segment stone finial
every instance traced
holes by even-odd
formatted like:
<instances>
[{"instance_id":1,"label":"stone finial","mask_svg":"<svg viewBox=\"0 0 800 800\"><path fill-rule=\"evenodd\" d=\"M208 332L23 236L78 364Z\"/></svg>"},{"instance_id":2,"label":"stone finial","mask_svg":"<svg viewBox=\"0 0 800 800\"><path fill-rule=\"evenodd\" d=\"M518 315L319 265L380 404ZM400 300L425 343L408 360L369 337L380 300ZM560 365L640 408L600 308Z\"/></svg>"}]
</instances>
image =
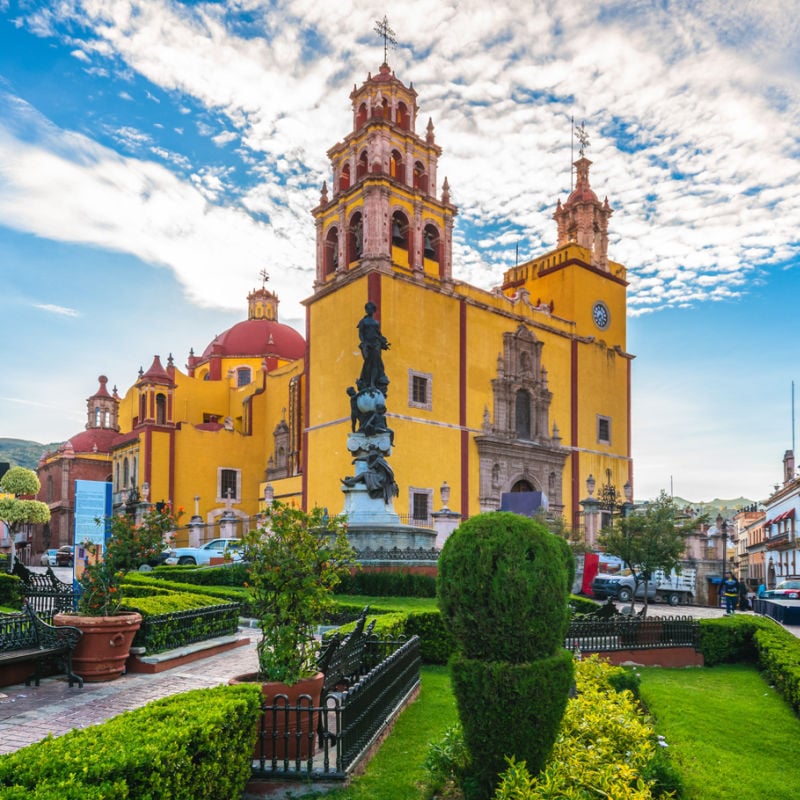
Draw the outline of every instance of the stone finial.
<instances>
[{"instance_id":1,"label":"stone finial","mask_svg":"<svg viewBox=\"0 0 800 800\"><path fill-rule=\"evenodd\" d=\"M434 131L434 127L431 117L429 119L426 130L426 142L429 144L434 144L435 140Z\"/></svg>"},{"instance_id":2,"label":"stone finial","mask_svg":"<svg viewBox=\"0 0 800 800\"><path fill-rule=\"evenodd\" d=\"M327 181L324 181L322 186L320 198L320 204L327 204L329 199L328 194Z\"/></svg>"},{"instance_id":3,"label":"stone finial","mask_svg":"<svg viewBox=\"0 0 800 800\"><path fill-rule=\"evenodd\" d=\"M450 204L450 189L449 182L447 177L445 177L442 189L442 203L446 204Z\"/></svg>"}]
</instances>

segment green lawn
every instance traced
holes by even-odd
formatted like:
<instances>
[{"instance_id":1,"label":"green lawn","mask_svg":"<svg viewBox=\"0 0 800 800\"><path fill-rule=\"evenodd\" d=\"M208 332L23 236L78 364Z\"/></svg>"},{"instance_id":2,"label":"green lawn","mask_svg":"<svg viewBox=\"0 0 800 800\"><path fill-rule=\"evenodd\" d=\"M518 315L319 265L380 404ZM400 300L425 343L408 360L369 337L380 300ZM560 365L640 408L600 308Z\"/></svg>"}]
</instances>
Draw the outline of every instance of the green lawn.
<instances>
[{"instance_id":1,"label":"green lawn","mask_svg":"<svg viewBox=\"0 0 800 800\"><path fill-rule=\"evenodd\" d=\"M357 595L336 595L335 600L343 604L364 606L369 605L372 611L385 610L419 611L426 612L439 610L436 598L405 597L372 597Z\"/></svg>"},{"instance_id":2,"label":"green lawn","mask_svg":"<svg viewBox=\"0 0 800 800\"><path fill-rule=\"evenodd\" d=\"M797 746L800 739L800 722L777 692L767 684L753 666L726 665L712 668L690 669L649 668L640 670L642 699L655 719L657 732L666 737L671 759L683 776L686 785L683 800L792 800L800 796L800 771L796 767Z\"/></svg>"},{"instance_id":3,"label":"green lawn","mask_svg":"<svg viewBox=\"0 0 800 800\"><path fill-rule=\"evenodd\" d=\"M424 776L422 765L427 755L429 743L440 740L446 728L458 721L447 668L440 666L424 666L421 671L421 691L418 700L408 706L398 719L394 729L369 764L364 774L355 778L349 787L331 792L324 796L330 800L420 800L423 795L419 785Z\"/></svg>"}]
</instances>

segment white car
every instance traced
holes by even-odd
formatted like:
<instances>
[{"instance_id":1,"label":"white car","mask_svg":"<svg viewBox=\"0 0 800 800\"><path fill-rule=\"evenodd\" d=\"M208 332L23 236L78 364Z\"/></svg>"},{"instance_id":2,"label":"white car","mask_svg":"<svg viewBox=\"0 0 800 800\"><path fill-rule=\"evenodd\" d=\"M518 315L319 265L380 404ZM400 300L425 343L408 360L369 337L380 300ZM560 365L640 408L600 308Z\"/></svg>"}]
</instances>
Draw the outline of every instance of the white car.
<instances>
[{"instance_id":1,"label":"white car","mask_svg":"<svg viewBox=\"0 0 800 800\"><path fill-rule=\"evenodd\" d=\"M228 556L235 561L241 560L242 556L240 551L242 544L240 539L230 538L219 538L210 541L198 547L181 547L170 550L169 556L165 560L165 564L176 565L208 565L212 557L223 557Z\"/></svg>"},{"instance_id":2,"label":"white car","mask_svg":"<svg viewBox=\"0 0 800 800\"><path fill-rule=\"evenodd\" d=\"M56 555L58 551L57 549L47 549L42 555L40 559L40 564L43 566L57 566Z\"/></svg>"}]
</instances>

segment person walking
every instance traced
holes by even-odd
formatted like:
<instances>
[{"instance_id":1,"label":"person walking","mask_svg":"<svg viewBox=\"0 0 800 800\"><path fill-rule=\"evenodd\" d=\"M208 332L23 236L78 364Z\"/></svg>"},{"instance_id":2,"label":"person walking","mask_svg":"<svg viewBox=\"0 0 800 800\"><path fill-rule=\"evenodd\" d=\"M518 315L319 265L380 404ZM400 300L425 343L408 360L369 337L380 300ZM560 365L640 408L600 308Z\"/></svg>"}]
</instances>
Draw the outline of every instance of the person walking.
<instances>
[{"instance_id":1,"label":"person walking","mask_svg":"<svg viewBox=\"0 0 800 800\"><path fill-rule=\"evenodd\" d=\"M735 578L731 572L726 572L725 577L722 583L721 588L724 595L726 610L726 615L730 615L734 614L735 608L739 594L739 581Z\"/></svg>"}]
</instances>

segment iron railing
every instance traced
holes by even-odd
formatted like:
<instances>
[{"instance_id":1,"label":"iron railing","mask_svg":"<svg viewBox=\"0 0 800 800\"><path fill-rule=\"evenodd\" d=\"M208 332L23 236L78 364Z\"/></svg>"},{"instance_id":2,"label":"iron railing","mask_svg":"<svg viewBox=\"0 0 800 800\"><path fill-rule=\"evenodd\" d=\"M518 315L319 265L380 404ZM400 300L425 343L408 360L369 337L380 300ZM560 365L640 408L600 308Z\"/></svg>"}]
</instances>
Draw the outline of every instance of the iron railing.
<instances>
[{"instance_id":1,"label":"iron railing","mask_svg":"<svg viewBox=\"0 0 800 800\"><path fill-rule=\"evenodd\" d=\"M700 642L700 622L688 616L640 618L632 617L616 617L609 619L573 619L570 623L564 644L567 649L586 651L606 651L676 647L692 647L699 650Z\"/></svg>"},{"instance_id":2,"label":"iron railing","mask_svg":"<svg viewBox=\"0 0 800 800\"><path fill-rule=\"evenodd\" d=\"M143 621L133 641L134 647L145 647L147 655L181 647L221 636L233 635L238 630L240 605L236 603L227 603L170 613L143 615ZM132 599L130 603L131 608L135 607L136 600Z\"/></svg>"},{"instance_id":3,"label":"iron railing","mask_svg":"<svg viewBox=\"0 0 800 800\"><path fill-rule=\"evenodd\" d=\"M373 657L382 650L390 652L353 685L343 691L332 691L323 697L319 706L313 706L310 695L301 695L296 704L290 706L285 695L277 695L262 706L262 714L253 762L253 777L305 780L344 780L357 766L420 684L420 639L415 636L408 640L382 640L373 644L372 651ZM288 723L285 730L279 731L276 722Z\"/></svg>"},{"instance_id":4,"label":"iron railing","mask_svg":"<svg viewBox=\"0 0 800 800\"><path fill-rule=\"evenodd\" d=\"M389 549L381 547L382 548L365 548L357 551L357 560L363 562L375 560L384 561L429 561L433 562L437 561L441 551L434 548L393 548Z\"/></svg>"}]
</instances>

